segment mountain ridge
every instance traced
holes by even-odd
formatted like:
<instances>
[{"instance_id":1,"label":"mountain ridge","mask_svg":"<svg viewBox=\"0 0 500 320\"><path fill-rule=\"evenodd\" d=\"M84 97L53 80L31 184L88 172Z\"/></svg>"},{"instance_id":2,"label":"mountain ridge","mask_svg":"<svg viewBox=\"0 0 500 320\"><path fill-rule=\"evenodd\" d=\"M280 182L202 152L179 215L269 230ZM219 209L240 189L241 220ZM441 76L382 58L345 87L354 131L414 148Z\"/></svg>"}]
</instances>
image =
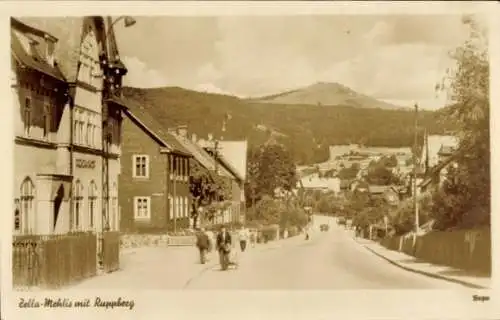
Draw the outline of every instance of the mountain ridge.
<instances>
[{"instance_id":1,"label":"mountain ridge","mask_svg":"<svg viewBox=\"0 0 500 320\"><path fill-rule=\"evenodd\" d=\"M368 95L360 93L342 84L335 82L316 82L316 83L303 87L264 96L246 99L247 101L259 103L282 104L319 105L317 106L333 107L339 105L346 105L359 108L399 109L407 110L407 107L398 106L394 104L376 99Z\"/></svg>"},{"instance_id":2,"label":"mountain ridge","mask_svg":"<svg viewBox=\"0 0 500 320\"><path fill-rule=\"evenodd\" d=\"M178 87L169 87L146 89L123 87L123 97L140 104L165 128L188 124L188 131L204 139L209 135L226 140L248 140L250 147L265 143L273 135L288 147L293 154L297 164L303 164L323 162L328 158L328 145L357 143L369 146L399 147L412 145L414 137L414 113L409 110L353 107L349 105L337 105L333 107L319 107L315 105L287 104L274 104L255 102L228 95L200 92ZM438 122L437 113L430 111L421 111L419 121L420 125L427 128L429 133L438 134L447 127ZM225 124L225 130L221 129L228 113L232 118Z\"/></svg>"}]
</instances>

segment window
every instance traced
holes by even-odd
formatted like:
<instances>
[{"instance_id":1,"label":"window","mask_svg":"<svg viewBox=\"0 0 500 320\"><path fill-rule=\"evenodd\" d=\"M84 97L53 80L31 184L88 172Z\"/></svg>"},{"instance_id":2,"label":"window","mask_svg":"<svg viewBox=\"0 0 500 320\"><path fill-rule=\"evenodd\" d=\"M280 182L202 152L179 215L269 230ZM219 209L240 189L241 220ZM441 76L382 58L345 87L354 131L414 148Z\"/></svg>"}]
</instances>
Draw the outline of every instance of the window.
<instances>
[{"instance_id":1,"label":"window","mask_svg":"<svg viewBox=\"0 0 500 320\"><path fill-rule=\"evenodd\" d=\"M174 217L174 209L173 200L172 196L169 195L169 215L170 219L173 219Z\"/></svg>"},{"instance_id":2,"label":"window","mask_svg":"<svg viewBox=\"0 0 500 320\"><path fill-rule=\"evenodd\" d=\"M75 143L79 143L78 126L78 120L74 120L73 130L74 142Z\"/></svg>"},{"instance_id":3,"label":"window","mask_svg":"<svg viewBox=\"0 0 500 320\"><path fill-rule=\"evenodd\" d=\"M74 200L74 211L72 219L71 228L72 230L76 231L80 229L81 225L81 216L83 205L83 187L79 180L77 180L74 186L73 198Z\"/></svg>"},{"instance_id":4,"label":"window","mask_svg":"<svg viewBox=\"0 0 500 320\"><path fill-rule=\"evenodd\" d=\"M86 140L87 145L92 146L93 146L93 142L92 127L91 122L87 123L87 127Z\"/></svg>"},{"instance_id":5,"label":"window","mask_svg":"<svg viewBox=\"0 0 500 320\"><path fill-rule=\"evenodd\" d=\"M32 116L31 99L30 97L26 97L25 99L24 110L24 123L25 135L27 136L31 135L30 134L32 123Z\"/></svg>"},{"instance_id":6,"label":"window","mask_svg":"<svg viewBox=\"0 0 500 320\"><path fill-rule=\"evenodd\" d=\"M14 220L14 231L17 232L21 231L21 215L19 205L19 199L15 199L15 203Z\"/></svg>"},{"instance_id":7,"label":"window","mask_svg":"<svg viewBox=\"0 0 500 320\"><path fill-rule=\"evenodd\" d=\"M151 210L150 197L134 197L134 213L135 219L150 219L150 212Z\"/></svg>"},{"instance_id":8,"label":"window","mask_svg":"<svg viewBox=\"0 0 500 320\"><path fill-rule=\"evenodd\" d=\"M149 176L149 156L145 155L134 155L133 158L133 177L138 178L148 178Z\"/></svg>"},{"instance_id":9,"label":"window","mask_svg":"<svg viewBox=\"0 0 500 320\"><path fill-rule=\"evenodd\" d=\"M178 180L180 176L181 168L181 164L180 160L182 160L178 157L176 157L176 180Z\"/></svg>"},{"instance_id":10,"label":"window","mask_svg":"<svg viewBox=\"0 0 500 320\"><path fill-rule=\"evenodd\" d=\"M28 233L32 231L33 227L30 222L34 217L34 206L35 190L33 182L30 178L26 178L21 185L21 190L19 220L19 230L24 233Z\"/></svg>"},{"instance_id":11,"label":"window","mask_svg":"<svg viewBox=\"0 0 500 320\"><path fill-rule=\"evenodd\" d=\"M82 120L80 121L79 122L79 130L80 144L83 144L86 140L86 138L84 130L84 121Z\"/></svg>"},{"instance_id":12,"label":"window","mask_svg":"<svg viewBox=\"0 0 500 320\"><path fill-rule=\"evenodd\" d=\"M90 229L94 228L95 215L97 202L97 186L94 181L91 181L89 189L89 197L88 195L89 201L89 210L88 225Z\"/></svg>"},{"instance_id":13,"label":"window","mask_svg":"<svg viewBox=\"0 0 500 320\"><path fill-rule=\"evenodd\" d=\"M187 197L184 197L184 204L185 216L188 217L189 215L188 199Z\"/></svg>"},{"instance_id":14,"label":"window","mask_svg":"<svg viewBox=\"0 0 500 320\"><path fill-rule=\"evenodd\" d=\"M49 104L45 104L44 106L43 121L43 135L44 139L48 139L51 129L51 108Z\"/></svg>"}]
</instances>

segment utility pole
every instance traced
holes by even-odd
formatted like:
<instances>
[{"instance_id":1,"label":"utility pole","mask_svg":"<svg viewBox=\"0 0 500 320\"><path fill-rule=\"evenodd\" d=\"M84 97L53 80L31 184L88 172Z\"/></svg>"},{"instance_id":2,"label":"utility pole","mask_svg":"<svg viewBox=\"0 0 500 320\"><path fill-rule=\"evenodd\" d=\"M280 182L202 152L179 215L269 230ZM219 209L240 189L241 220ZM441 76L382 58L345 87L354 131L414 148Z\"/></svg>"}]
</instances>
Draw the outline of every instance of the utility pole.
<instances>
[{"instance_id":1,"label":"utility pole","mask_svg":"<svg viewBox=\"0 0 500 320\"><path fill-rule=\"evenodd\" d=\"M418 106L419 105L415 104L415 113L414 136L414 141L413 164L413 197L415 217L415 230L416 234L418 234L419 228L419 212L417 196L417 160L418 162L417 155L417 149L418 141L417 137L418 123Z\"/></svg>"}]
</instances>

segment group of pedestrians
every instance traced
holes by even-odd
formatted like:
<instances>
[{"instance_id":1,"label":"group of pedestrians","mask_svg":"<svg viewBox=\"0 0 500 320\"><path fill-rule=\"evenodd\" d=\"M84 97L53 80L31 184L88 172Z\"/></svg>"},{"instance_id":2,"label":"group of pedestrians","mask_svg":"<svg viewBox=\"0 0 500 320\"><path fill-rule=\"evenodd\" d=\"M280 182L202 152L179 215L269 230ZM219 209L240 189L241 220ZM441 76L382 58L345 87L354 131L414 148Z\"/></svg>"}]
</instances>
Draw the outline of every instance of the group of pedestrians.
<instances>
[{"instance_id":1,"label":"group of pedestrians","mask_svg":"<svg viewBox=\"0 0 500 320\"><path fill-rule=\"evenodd\" d=\"M237 238L233 243L233 237L229 231L223 226L220 231L216 236L211 232L201 228L197 234L197 238L196 245L199 251L200 257L200 262L204 265L207 261L207 254L215 249L219 255L219 261L222 266L223 264L223 259L227 258L233 246L238 240L241 252L245 252L249 243L253 247L255 244L255 236L247 228L243 227L237 233Z\"/></svg>"}]
</instances>

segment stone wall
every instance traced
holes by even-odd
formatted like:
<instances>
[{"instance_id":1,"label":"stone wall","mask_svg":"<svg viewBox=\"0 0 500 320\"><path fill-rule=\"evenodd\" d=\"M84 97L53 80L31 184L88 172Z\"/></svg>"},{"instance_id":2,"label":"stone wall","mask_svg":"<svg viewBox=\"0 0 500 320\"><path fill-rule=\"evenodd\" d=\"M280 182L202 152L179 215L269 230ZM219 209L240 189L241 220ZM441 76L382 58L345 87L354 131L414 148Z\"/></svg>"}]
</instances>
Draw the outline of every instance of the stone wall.
<instances>
[{"instance_id":1,"label":"stone wall","mask_svg":"<svg viewBox=\"0 0 500 320\"><path fill-rule=\"evenodd\" d=\"M179 246L191 246L195 245L196 240L195 236L170 236L166 234L123 234L120 241L122 249L130 248L147 247L156 247Z\"/></svg>"}]
</instances>

